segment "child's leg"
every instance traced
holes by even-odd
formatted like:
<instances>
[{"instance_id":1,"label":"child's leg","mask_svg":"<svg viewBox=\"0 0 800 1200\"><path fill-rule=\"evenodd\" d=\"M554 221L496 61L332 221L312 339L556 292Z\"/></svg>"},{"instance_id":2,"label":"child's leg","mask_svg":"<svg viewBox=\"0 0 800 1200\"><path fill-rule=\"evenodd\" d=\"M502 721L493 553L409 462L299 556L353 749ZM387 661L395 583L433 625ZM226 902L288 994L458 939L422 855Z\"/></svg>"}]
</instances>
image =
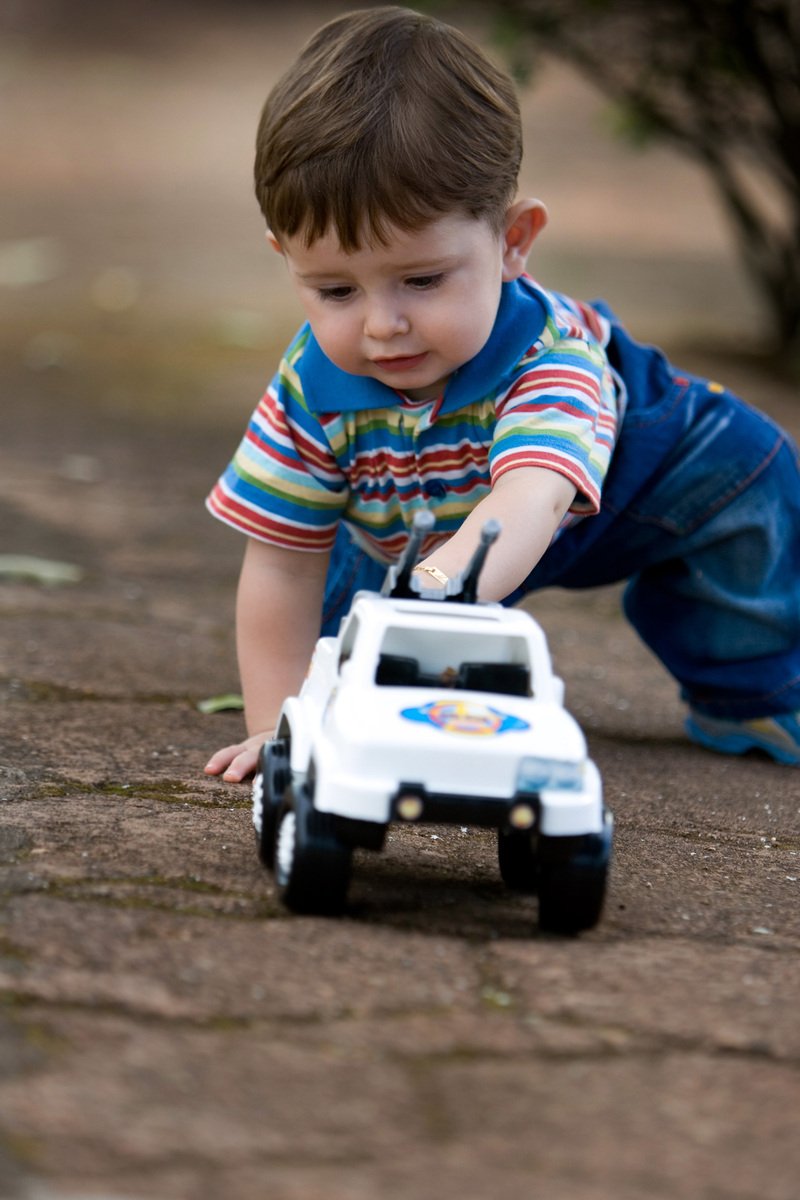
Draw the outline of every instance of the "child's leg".
<instances>
[{"instance_id":1,"label":"child's leg","mask_svg":"<svg viewBox=\"0 0 800 1200\"><path fill-rule=\"evenodd\" d=\"M548 585L587 587L629 577L624 606L630 621L679 682L693 713L687 726L690 736L716 749L737 753L758 746L782 761L800 762L800 471L795 446L772 422L719 388L696 381L684 399L692 414L662 466L619 504L624 479L612 483L605 498L605 510L559 538L527 583L525 590ZM629 461L636 458L637 440L650 433L644 428L627 440Z\"/></svg>"},{"instance_id":2,"label":"child's leg","mask_svg":"<svg viewBox=\"0 0 800 1200\"><path fill-rule=\"evenodd\" d=\"M370 558L352 539L345 525L340 523L328 570L323 607L321 634L325 636L336 636L341 620L348 613L355 593L360 589L380 591L388 568Z\"/></svg>"},{"instance_id":3,"label":"child's leg","mask_svg":"<svg viewBox=\"0 0 800 1200\"><path fill-rule=\"evenodd\" d=\"M800 710L800 476L793 446L785 440L759 472L730 500L696 528L662 542L661 555L633 576L624 596L625 613L639 633L682 685L683 694L694 710L717 718L747 719ZM670 510L664 488L651 498L668 520ZM671 482L679 483L680 469Z\"/></svg>"},{"instance_id":4,"label":"child's leg","mask_svg":"<svg viewBox=\"0 0 800 1200\"><path fill-rule=\"evenodd\" d=\"M624 599L626 613L637 631L679 681L691 711L686 727L691 738L709 748L736 754L759 748L781 762L800 765L800 478L793 449L787 442L750 487L682 543L681 556L648 567L630 581Z\"/></svg>"}]
</instances>

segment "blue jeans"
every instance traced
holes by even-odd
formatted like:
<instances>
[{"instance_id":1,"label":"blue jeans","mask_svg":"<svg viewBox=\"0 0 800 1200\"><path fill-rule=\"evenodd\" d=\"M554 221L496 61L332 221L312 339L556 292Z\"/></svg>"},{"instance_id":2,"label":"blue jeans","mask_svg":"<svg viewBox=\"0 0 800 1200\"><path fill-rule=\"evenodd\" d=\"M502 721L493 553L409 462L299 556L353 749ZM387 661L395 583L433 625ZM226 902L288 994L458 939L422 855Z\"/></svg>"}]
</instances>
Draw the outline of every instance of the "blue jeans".
<instances>
[{"instance_id":1,"label":"blue jeans","mask_svg":"<svg viewBox=\"0 0 800 1200\"><path fill-rule=\"evenodd\" d=\"M550 547L531 574L504 602L510 606L532 591L546 587L587 588L628 579L623 606L632 625L680 684L683 697L696 709L714 716L744 719L800 710L800 467L797 450L786 433L767 418L718 385L675 370L658 350L638 344L615 324L609 356L628 387L628 407L603 492L600 513L565 531ZM357 589L379 590L386 570L353 544L345 526L340 526L326 584L323 633L335 632Z\"/></svg>"}]
</instances>

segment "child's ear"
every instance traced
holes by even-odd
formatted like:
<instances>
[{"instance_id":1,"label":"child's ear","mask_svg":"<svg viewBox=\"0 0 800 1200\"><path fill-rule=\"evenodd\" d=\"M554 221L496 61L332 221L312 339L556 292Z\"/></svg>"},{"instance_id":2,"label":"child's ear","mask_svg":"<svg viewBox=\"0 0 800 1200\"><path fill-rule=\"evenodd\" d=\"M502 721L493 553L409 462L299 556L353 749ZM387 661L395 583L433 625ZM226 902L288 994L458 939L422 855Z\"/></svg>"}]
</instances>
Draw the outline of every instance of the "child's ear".
<instances>
[{"instance_id":1,"label":"child's ear","mask_svg":"<svg viewBox=\"0 0 800 1200\"><path fill-rule=\"evenodd\" d=\"M524 272L533 242L547 223L547 210L540 201L533 199L523 199L515 202L506 214L504 238L503 267L503 282L509 281L517 278Z\"/></svg>"},{"instance_id":2,"label":"child's ear","mask_svg":"<svg viewBox=\"0 0 800 1200\"><path fill-rule=\"evenodd\" d=\"M278 253L283 254L283 249L278 239L270 229L267 229L265 234L268 244Z\"/></svg>"}]
</instances>

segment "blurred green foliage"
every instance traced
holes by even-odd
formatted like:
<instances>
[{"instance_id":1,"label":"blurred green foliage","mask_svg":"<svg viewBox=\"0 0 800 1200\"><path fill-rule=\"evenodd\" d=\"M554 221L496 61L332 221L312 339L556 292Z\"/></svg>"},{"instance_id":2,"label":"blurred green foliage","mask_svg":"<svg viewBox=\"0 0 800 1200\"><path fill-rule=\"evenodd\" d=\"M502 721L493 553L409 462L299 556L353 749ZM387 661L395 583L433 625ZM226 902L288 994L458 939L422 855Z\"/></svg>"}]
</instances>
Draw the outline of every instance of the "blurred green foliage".
<instances>
[{"instance_id":1,"label":"blurred green foliage","mask_svg":"<svg viewBox=\"0 0 800 1200\"><path fill-rule=\"evenodd\" d=\"M639 148L656 139L667 141L699 162L706 171L735 232L743 260L764 301L776 353L800 364L800 0L606 0L484 0L470 7L458 6L459 19L478 20L518 81L535 81L536 66L545 55L557 56L574 65L612 101L616 130ZM456 16L453 5L438 4L443 19Z\"/></svg>"}]
</instances>

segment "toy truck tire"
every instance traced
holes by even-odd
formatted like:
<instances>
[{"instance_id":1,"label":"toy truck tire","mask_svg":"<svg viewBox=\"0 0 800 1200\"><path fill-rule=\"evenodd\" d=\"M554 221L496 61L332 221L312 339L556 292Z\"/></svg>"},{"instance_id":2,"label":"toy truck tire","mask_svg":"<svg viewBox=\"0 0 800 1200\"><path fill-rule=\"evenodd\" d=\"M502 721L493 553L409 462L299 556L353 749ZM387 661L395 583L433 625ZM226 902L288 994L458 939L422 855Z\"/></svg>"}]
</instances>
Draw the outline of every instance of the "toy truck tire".
<instances>
[{"instance_id":1,"label":"toy truck tire","mask_svg":"<svg viewBox=\"0 0 800 1200\"><path fill-rule=\"evenodd\" d=\"M538 843L539 926L541 931L564 935L574 935L594 927L600 919L604 902L611 850L612 834L612 820L607 816L602 833L562 837L540 836Z\"/></svg>"},{"instance_id":2,"label":"toy truck tire","mask_svg":"<svg viewBox=\"0 0 800 1200\"><path fill-rule=\"evenodd\" d=\"M293 912L320 915L336 915L344 909L350 877L352 850L336 836L333 817L316 811L307 787L288 788L279 814L275 843L274 866L276 883L280 900Z\"/></svg>"},{"instance_id":3,"label":"toy truck tire","mask_svg":"<svg viewBox=\"0 0 800 1200\"><path fill-rule=\"evenodd\" d=\"M534 836L531 832L501 827L497 831L498 864L501 876L506 886L515 891L526 894L535 894L538 890L538 860L535 849Z\"/></svg>"},{"instance_id":4,"label":"toy truck tire","mask_svg":"<svg viewBox=\"0 0 800 1200\"><path fill-rule=\"evenodd\" d=\"M277 739L266 743L261 749L252 788L253 804L253 820L259 857L263 865L269 868L273 867L278 816L291 778L288 743L286 739Z\"/></svg>"}]
</instances>

